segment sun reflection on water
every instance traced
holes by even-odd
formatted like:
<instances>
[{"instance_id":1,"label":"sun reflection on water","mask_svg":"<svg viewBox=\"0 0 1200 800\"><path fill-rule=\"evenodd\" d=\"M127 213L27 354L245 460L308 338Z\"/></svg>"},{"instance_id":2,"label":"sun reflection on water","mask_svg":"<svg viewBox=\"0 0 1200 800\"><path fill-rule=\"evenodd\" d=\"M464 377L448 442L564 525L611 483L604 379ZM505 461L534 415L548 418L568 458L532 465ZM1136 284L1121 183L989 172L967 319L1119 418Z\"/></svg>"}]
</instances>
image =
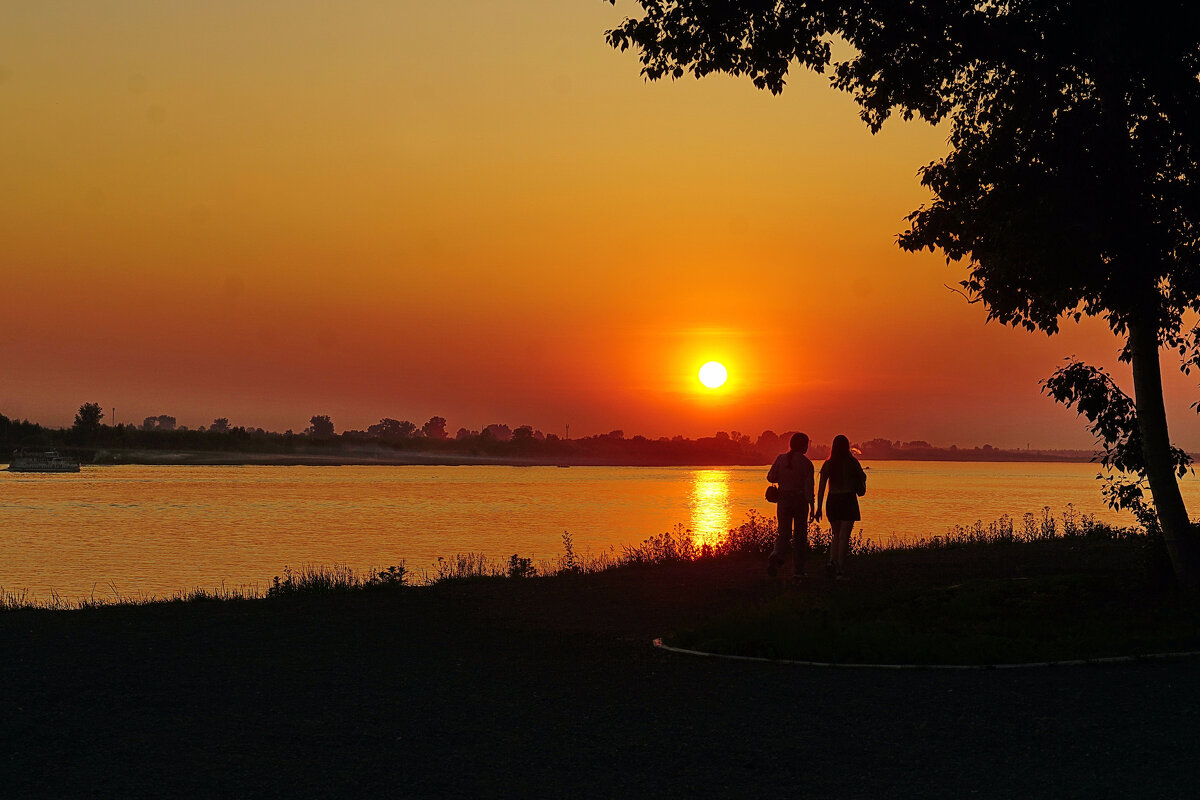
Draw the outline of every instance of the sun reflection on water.
<instances>
[{"instance_id":1,"label":"sun reflection on water","mask_svg":"<svg viewBox=\"0 0 1200 800\"><path fill-rule=\"evenodd\" d=\"M693 538L697 545L711 544L716 542L728 531L730 524L730 472L726 470L700 470L693 473L690 501L691 511L691 522L690 526Z\"/></svg>"}]
</instances>

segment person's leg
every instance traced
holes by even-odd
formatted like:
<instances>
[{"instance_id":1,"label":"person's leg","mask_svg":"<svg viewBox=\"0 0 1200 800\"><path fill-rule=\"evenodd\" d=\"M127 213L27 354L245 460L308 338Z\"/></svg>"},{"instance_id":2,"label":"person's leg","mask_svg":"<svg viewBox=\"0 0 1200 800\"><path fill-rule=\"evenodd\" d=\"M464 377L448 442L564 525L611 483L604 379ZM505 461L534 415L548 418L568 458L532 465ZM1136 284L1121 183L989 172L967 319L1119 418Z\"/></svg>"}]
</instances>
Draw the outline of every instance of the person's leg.
<instances>
[{"instance_id":1,"label":"person's leg","mask_svg":"<svg viewBox=\"0 0 1200 800\"><path fill-rule=\"evenodd\" d=\"M791 527L792 513L786 501L782 497L777 505L777 535L774 547L769 557L768 573L773 577L784 560L789 550L789 544L791 536Z\"/></svg>"},{"instance_id":2,"label":"person's leg","mask_svg":"<svg viewBox=\"0 0 1200 800\"><path fill-rule=\"evenodd\" d=\"M839 574L844 570L845 562L848 552L850 535L855 521L849 520L847 521L840 521L833 523L834 528L833 535L835 551L834 563L836 569Z\"/></svg>"},{"instance_id":3,"label":"person's leg","mask_svg":"<svg viewBox=\"0 0 1200 800\"><path fill-rule=\"evenodd\" d=\"M837 540L838 540L837 532L838 522L833 520L829 520L830 530L828 549L827 553L826 570L828 576L833 577L836 573Z\"/></svg>"},{"instance_id":4,"label":"person's leg","mask_svg":"<svg viewBox=\"0 0 1200 800\"><path fill-rule=\"evenodd\" d=\"M794 547L793 573L797 576L802 576L809 549L807 515L808 505L799 504L793 511Z\"/></svg>"}]
</instances>

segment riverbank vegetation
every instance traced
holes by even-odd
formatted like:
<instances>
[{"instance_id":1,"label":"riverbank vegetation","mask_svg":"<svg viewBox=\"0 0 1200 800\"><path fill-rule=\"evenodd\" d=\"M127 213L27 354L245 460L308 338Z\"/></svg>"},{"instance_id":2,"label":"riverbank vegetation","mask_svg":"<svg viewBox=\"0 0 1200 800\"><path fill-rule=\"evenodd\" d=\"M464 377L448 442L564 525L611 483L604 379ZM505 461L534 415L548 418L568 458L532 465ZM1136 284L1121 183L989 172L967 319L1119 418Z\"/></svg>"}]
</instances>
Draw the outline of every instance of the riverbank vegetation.
<instances>
[{"instance_id":1,"label":"riverbank vegetation","mask_svg":"<svg viewBox=\"0 0 1200 800\"><path fill-rule=\"evenodd\" d=\"M854 663L1000 663L1057 660L1200 649L1200 610L1194 596L1166 588L1171 570L1159 538L1134 529L1109 528L1069 509L1057 519L1047 511L960 527L913 542L878 543L854 536L848 582L829 580L822 567L828 546L828 532L813 526L807 576L802 582L768 579L763 566L776 534L775 521L754 513L720 540L700 544L682 527L622 548L580 553L569 533L564 533L562 552L556 559L539 563L517 553L504 560L466 552L439 559L428 568L414 570L404 563L360 572L345 565L285 567L264 592L242 588L196 589L165 598L62 599L0 591L0 609L11 611L100 609L104 607L225 602L271 603L355 596L403 599L406 593L451 591L494 598L516 592L531 599L527 612L536 618L539 595L563 598L582 591L603 599L624 616L654 615L668 602L692 608L662 632L668 644L711 652L811 661Z\"/></svg>"},{"instance_id":2,"label":"riverbank vegetation","mask_svg":"<svg viewBox=\"0 0 1200 800\"><path fill-rule=\"evenodd\" d=\"M140 425L103 423L105 414L98 403L84 403L70 428L58 429L0 415L0 461L16 449L56 449L87 464L342 463L488 463L629 466L716 465L762 465L786 449L792 432L764 431L755 437L733 430L698 438L626 436L623 430L574 438L543 432L529 425L488 424L477 430L461 428L450 434L445 418L436 416L421 424L386 417L363 430L337 431L329 415L314 415L303 430L279 432L231 424L229 418L215 418L211 424L189 429L168 413L146 418ZM906 442L875 438L857 444L861 457L872 460L1037 461L1087 461L1092 455L1089 451L1007 450L986 445L970 448L938 447L924 441ZM827 457L827 444L814 442L808 455L817 460Z\"/></svg>"},{"instance_id":3,"label":"riverbank vegetation","mask_svg":"<svg viewBox=\"0 0 1200 800\"><path fill-rule=\"evenodd\" d=\"M990 525L962 528L915 544L878 549L852 560L850 581L842 582L809 575L801 585L778 583L757 596L691 622L666 637L667 644L700 651L800 661L870 664L995 664L1039 662L1200 650L1200 609L1195 596L1170 588L1170 564L1160 539L1137 532L1099 527L1035 526L1035 535L1006 519Z\"/></svg>"}]
</instances>

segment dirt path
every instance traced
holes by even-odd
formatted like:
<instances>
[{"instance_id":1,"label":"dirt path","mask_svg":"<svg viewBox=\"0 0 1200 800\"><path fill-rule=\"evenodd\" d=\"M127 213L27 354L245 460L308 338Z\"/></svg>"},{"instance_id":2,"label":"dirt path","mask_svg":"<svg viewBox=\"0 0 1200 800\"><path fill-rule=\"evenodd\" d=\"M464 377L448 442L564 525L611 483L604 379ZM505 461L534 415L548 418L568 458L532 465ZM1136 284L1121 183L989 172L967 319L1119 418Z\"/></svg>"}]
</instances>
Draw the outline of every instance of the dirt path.
<instances>
[{"instance_id":1,"label":"dirt path","mask_svg":"<svg viewBox=\"0 0 1200 800\"><path fill-rule=\"evenodd\" d=\"M684 657L655 651L648 639L698 611L762 589L758 564L732 563L642 570L523 583L512 581L273 602L192 604L65 613L0 613L0 797L266 796L513 797L1192 797L1200 774L1200 661L1002 672L906 672L821 670Z\"/></svg>"}]
</instances>

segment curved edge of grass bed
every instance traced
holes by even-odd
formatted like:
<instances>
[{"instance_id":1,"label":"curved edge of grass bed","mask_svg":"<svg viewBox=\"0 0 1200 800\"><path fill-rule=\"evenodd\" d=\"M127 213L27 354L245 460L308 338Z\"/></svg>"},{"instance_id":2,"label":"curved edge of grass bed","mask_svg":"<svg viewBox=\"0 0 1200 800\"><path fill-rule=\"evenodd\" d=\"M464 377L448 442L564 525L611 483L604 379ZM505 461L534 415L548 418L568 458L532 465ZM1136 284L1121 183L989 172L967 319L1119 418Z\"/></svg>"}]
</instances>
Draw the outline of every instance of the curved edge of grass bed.
<instances>
[{"instance_id":1,"label":"curved edge of grass bed","mask_svg":"<svg viewBox=\"0 0 1200 800\"><path fill-rule=\"evenodd\" d=\"M667 652L704 657L742 661L812 667L853 669L904 670L977 670L1063 667L1191 658L1200 657L1200 650L1053 661L985 664L876 664L809 661L734 655L673 647L664 643L661 637L652 640L652 645Z\"/></svg>"},{"instance_id":2,"label":"curved edge of grass bed","mask_svg":"<svg viewBox=\"0 0 1200 800\"><path fill-rule=\"evenodd\" d=\"M1084 664L1189 656L1200 652L1200 605L1194 597L1152 590L1142 582L1107 576L1069 574L1008 578L982 577L950 583L920 582L806 585L801 589L779 591L771 596L730 608L663 637L661 646L676 651L812 665L1004 668L1021 665Z\"/></svg>"}]
</instances>

